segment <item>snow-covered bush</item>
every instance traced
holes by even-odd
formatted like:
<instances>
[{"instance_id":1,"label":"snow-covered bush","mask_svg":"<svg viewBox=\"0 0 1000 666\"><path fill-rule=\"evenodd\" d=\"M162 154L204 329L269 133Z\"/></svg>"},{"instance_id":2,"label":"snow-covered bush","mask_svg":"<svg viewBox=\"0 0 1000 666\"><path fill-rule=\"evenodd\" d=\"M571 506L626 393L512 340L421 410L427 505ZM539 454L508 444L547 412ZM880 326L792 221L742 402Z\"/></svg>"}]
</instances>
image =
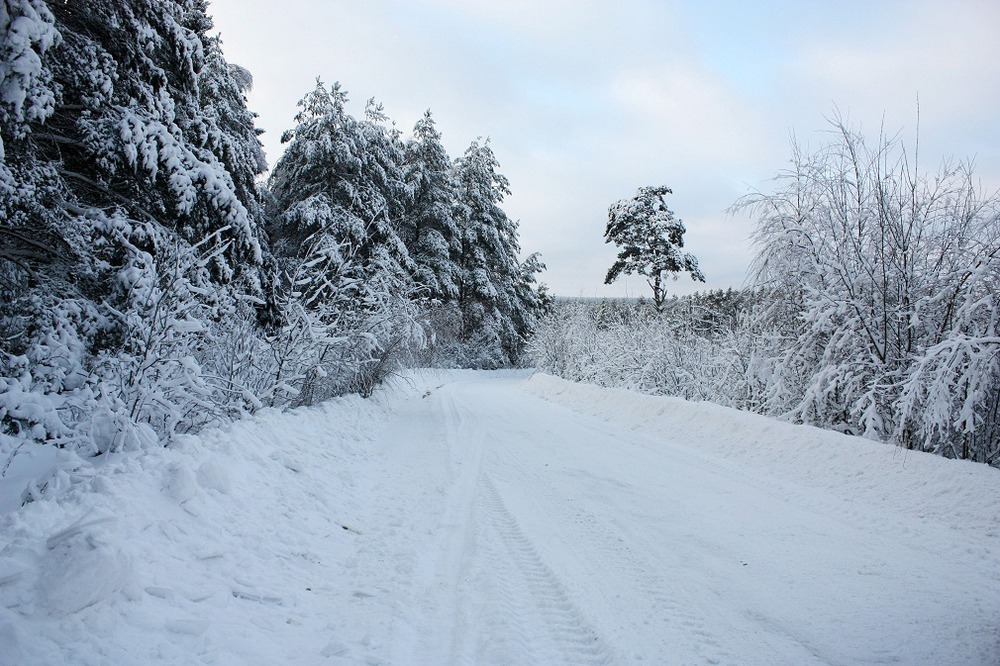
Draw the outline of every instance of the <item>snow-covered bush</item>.
<instances>
[{"instance_id":1,"label":"snow-covered bush","mask_svg":"<svg viewBox=\"0 0 1000 666\"><path fill-rule=\"evenodd\" d=\"M837 118L831 143L810 154L795 148L791 170L780 175L776 194L752 193L736 205L757 217L755 284L738 299L706 304L681 298L658 319L636 309L565 305L546 320L530 346L538 366L567 378L715 402L949 456L1000 466L1000 196L979 191L969 165L945 163L933 177L923 175L899 141L882 136L872 148L862 135Z\"/></svg>"},{"instance_id":2,"label":"snow-covered bush","mask_svg":"<svg viewBox=\"0 0 1000 666\"><path fill-rule=\"evenodd\" d=\"M964 297L956 309L955 324L940 341L923 350L909 371L902 389L894 439L904 445L912 445L914 437L920 437L924 448L952 457L977 460L1000 466L1000 294L1000 258L994 253L967 275Z\"/></svg>"},{"instance_id":3,"label":"snow-covered bush","mask_svg":"<svg viewBox=\"0 0 1000 666\"><path fill-rule=\"evenodd\" d=\"M759 330L782 331L788 346L772 366L772 405L766 410L805 422L926 450L996 464L1000 463L1000 440L996 439L999 358L996 334L997 296L1000 277L1000 197L979 191L969 165L944 163L934 176L924 175L899 141L881 136L874 147L841 119L833 120L834 141L810 154L795 148L792 169L777 178L780 188L775 194L752 194L737 205L753 212L758 219L756 284L775 299L796 304L794 311L784 308L765 309L757 323Z\"/></svg>"},{"instance_id":4,"label":"snow-covered bush","mask_svg":"<svg viewBox=\"0 0 1000 666\"><path fill-rule=\"evenodd\" d=\"M332 396L355 392L368 396L381 381L404 364L409 348L421 346L425 332L416 317L416 307L412 301L404 277L395 271L396 265L377 253L367 265L360 263L348 243L335 241L331 236L321 236L305 259L292 264L294 271L288 276L287 293L283 301L286 325L271 342L274 361L274 391L271 398L272 403L311 404Z\"/></svg>"},{"instance_id":5,"label":"snow-covered bush","mask_svg":"<svg viewBox=\"0 0 1000 666\"><path fill-rule=\"evenodd\" d=\"M743 325L735 321L723 328L720 323L705 327L708 318L695 317L694 313L714 315L719 313L694 304L694 298L666 300L661 312L645 301L562 301L542 320L528 345L528 351L537 368L568 379L606 386L624 387L650 394L679 396L694 400L709 400L729 406L747 408L753 397L750 368L753 362L753 339Z\"/></svg>"}]
</instances>

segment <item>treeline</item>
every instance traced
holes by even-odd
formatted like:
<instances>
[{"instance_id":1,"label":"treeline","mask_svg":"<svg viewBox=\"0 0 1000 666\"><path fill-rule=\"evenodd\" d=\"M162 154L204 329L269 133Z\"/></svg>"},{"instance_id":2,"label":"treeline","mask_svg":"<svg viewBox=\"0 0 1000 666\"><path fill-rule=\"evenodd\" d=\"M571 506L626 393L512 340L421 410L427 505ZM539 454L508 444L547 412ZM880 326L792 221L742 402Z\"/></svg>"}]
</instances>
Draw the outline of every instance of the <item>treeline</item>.
<instances>
[{"instance_id":1,"label":"treeline","mask_svg":"<svg viewBox=\"0 0 1000 666\"><path fill-rule=\"evenodd\" d=\"M752 212L757 221L757 257L751 286L744 291L668 300L663 315L641 305L561 303L540 329L530 346L538 367L568 378L709 401L953 457L1000 466L1000 196L981 192L970 165L946 163L933 175L926 175L899 141L882 136L874 146L840 120L833 120L834 140L811 154L795 148L791 169L778 176L775 193L753 193L735 205Z\"/></svg>"},{"instance_id":2,"label":"treeline","mask_svg":"<svg viewBox=\"0 0 1000 666\"><path fill-rule=\"evenodd\" d=\"M0 433L3 452L33 440L93 453L145 445L266 406L302 405L346 392L368 392L389 373L406 363L489 368L515 364L546 296L534 281L543 267L536 254L521 263L517 224L501 208L510 188L487 141L475 141L459 159L449 157L429 111L404 138L373 100L361 119L347 113L345 91L319 84L303 98L284 154L261 184L267 165L245 94L253 82L248 71L225 61L204 0L93 0L85 3L10 0L0 5Z\"/></svg>"},{"instance_id":3,"label":"treeline","mask_svg":"<svg viewBox=\"0 0 1000 666\"><path fill-rule=\"evenodd\" d=\"M667 298L659 309L652 300L638 299L593 300L557 299L550 314L542 320L528 345L529 353L539 369L572 380L614 387L623 387L649 394L677 396L692 400L704 400L748 410L747 362L751 337L747 329L748 314L753 296L751 291L730 290Z\"/></svg>"}]
</instances>

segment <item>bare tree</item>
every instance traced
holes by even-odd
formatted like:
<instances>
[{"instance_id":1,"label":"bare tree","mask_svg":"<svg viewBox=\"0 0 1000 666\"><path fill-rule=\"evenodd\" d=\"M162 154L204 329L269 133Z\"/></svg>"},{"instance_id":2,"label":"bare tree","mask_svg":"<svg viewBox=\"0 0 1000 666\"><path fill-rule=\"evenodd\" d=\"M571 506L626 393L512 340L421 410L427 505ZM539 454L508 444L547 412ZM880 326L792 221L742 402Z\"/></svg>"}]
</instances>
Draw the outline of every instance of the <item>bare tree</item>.
<instances>
[{"instance_id":1,"label":"bare tree","mask_svg":"<svg viewBox=\"0 0 1000 666\"><path fill-rule=\"evenodd\" d=\"M1000 367L1000 348L996 334L1000 239L1000 197L984 194L976 187L970 164L945 162L932 178L919 173L916 156L907 151L898 139L881 134L874 147L837 115L830 121L835 140L810 155L794 146L793 168L776 179L784 186L773 194L754 193L735 205L752 211L758 219L755 281L758 287L794 308L766 309L763 326L789 336L778 366L780 393L772 396L770 411L787 413L800 420L949 455L996 462L997 442L988 443L975 433L996 432L996 397ZM774 319L775 313L794 317L794 321Z\"/></svg>"}]
</instances>

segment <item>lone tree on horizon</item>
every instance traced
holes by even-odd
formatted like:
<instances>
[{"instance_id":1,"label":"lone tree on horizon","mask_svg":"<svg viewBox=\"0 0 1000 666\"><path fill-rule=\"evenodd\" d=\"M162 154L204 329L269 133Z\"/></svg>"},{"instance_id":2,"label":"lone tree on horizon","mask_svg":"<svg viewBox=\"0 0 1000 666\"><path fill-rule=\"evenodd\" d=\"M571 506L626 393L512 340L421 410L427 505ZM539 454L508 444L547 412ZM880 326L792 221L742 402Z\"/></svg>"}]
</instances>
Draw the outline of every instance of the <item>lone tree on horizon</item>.
<instances>
[{"instance_id":1,"label":"lone tree on horizon","mask_svg":"<svg viewBox=\"0 0 1000 666\"><path fill-rule=\"evenodd\" d=\"M642 274L653 291L653 301L656 308L661 310L666 294L663 284L667 273L675 279L680 271L689 272L693 280L704 282L706 278L699 268L697 258L683 251L683 235L686 230L682 222L666 205L663 195L672 194L672 190L665 186L649 187L640 187L634 197L620 200L609 207L609 219L604 236L607 243L615 243L620 249L616 261L606 275L605 284L610 284L622 274Z\"/></svg>"}]
</instances>

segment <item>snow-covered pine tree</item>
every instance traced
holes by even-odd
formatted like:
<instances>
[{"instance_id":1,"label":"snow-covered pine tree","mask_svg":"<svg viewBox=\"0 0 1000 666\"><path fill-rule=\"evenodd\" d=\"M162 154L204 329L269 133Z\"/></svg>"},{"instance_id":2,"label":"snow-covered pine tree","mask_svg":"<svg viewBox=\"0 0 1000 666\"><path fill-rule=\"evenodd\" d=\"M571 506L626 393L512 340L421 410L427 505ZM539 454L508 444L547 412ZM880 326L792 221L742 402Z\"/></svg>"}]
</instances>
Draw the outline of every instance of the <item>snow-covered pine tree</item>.
<instances>
[{"instance_id":1,"label":"snow-covered pine tree","mask_svg":"<svg viewBox=\"0 0 1000 666\"><path fill-rule=\"evenodd\" d=\"M309 402L351 390L367 390L384 373L392 370L394 355L417 335L410 301L413 263L399 234L400 219L409 199L404 177L402 144L397 134L385 127L382 108L369 101L365 120L357 120L346 111L347 94L335 83L329 91L319 80L315 88L300 101L296 128L283 136L290 144L272 172L269 184L272 199L269 232L276 255L285 273L284 301L289 331L302 335L302 344L283 347L290 357L279 359L283 381L298 391L297 402Z\"/></svg>"},{"instance_id":2,"label":"snow-covered pine tree","mask_svg":"<svg viewBox=\"0 0 1000 666\"><path fill-rule=\"evenodd\" d=\"M428 343L411 362L428 366L451 366L461 364L462 315L458 303L460 268L457 262L462 249L457 220L458 185L452 163L441 141L441 136L429 109L415 125L412 137L407 141L405 154L407 179L412 194L402 227L403 238L414 261L414 279L421 316L429 330Z\"/></svg>"},{"instance_id":3,"label":"snow-covered pine tree","mask_svg":"<svg viewBox=\"0 0 1000 666\"><path fill-rule=\"evenodd\" d=\"M412 139L406 145L407 179L412 189L412 199L406 215L404 240L409 248L415 265L414 278L418 285L424 289L427 298L444 302L452 301L458 297L458 265L454 262L462 248L455 218L456 211L457 185L451 163L429 109L415 125Z\"/></svg>"},{"instance_id":4,"label":"snow-covered pine tree","mask_svg":"<svg viewBox=\"0 0 1000 666\"><path fill-rule=\"evenodd\" d=\"M609 208L609 219L605 233L606 242L615 244L620 248L616 261L608 271L604 282L609 285L622 274L638 274L644 276L653 292L653 304L658 309L662 309L666 293L663 283L668 276L676 277L679 272L688 272L694 280L704 282L705 278L694 255L683 252L685 227L683 223L666 204L664 196L673 192L666 186L640 187L632 198L619 200Z\"/></svg>"},{"instance_id":5,"label":"snow-covered pine tree","mask_svg":"<svg viewBox=\"0 0 1000 666\"><path fill-rule=\"evenodd\" d=\"M519 356L523 350L523 344L532 334L539 319L553 307L553 297L548 292L547 285L539 282L538 277L546 268L539 252L534 252L524 259L518 266L518 279L514 282L515 300L518 306L513 313L514 323L522 341L516 351Z\"/></svg>"},{"instance_id":6,"label":"snow-covered pine tree","mask_svg":"<svg viewBox=\"0 0 1000 666\"><path fill-rule=\"evenodd\" d=\"M134 423L154 424L161 436L192 425L191 414L211 416L220 398L205 381L197 359L208 323L219 316L237 281L248 284L254 298L255 273L263 258L253 177L260 167L259 159L249 164L226 147L242 146L243 156L255 150L244 146L255 130L239 95L228 95L226 111L204 113L203 87L238 91L238 78L229 67L206 68L206 55L213 47L207 33L211 26L203 0L108 0L48 4L31 0L6 1L1 17L3 67L4 210L0 234L15 241L15 250L0 252L5 275L2 343L4 430L12 435L100 449L120 447L139 440Z\"/></svg>"},{"instance_id":7,"label":"snow-covered pine tree","mask_svg":"<svg viewBox=\"0 0 1000 666\"><path fill-rule=\"evenodd\" d=\"M253 75L241 66L227 62L223 56L221 37L202 34L205 55L203 67L199 73L200 103L200 117L194 120L198 125L190 128L198 133L198 140L220 160L232 177L238 197L246 206L253 219L263 220L263 201L255 179L268 170L267 160L259 137L262 131L256 127L257 114L247 108L246 94L253 86Z\"/></svg>"},{"instance_id":8,"label":"snow-covered pine tree","mask_svg":"<svg viewBox=\"0 0 1000 666\"><path fill-rule=\"evenodd\" d=\"M534 311L539 304L537 294L530 287L536 272L543 268L536 254L523 266L518 260L519 246L517 221L510 219L501 207L504 197L510 194L508 179L499 172L499 164L487 140L473 142L462 157L454 161L459 185L459 227L461 242L460 257L459 301L463 318L463 336L466 348L465 363L473 367L500 367L517 361L534 319Z\"/></svg>"},{"instance_id":9,"label":"snow-covered pine tree","mask_svg":"<svg viewBox=\"0 0 1000 666\"><path fill-rule=\"evenodd\" d=\"M8 347L23 352L26 332L30 327L30 315L25 311L23 298L42 280L66 279L72 260L71 249L60 231L59 216L53 213L52 201L59 198L59 179L53 166L37 159L31 130L52 116L55 109L54 85L51 68L47 64L49 54L62 40L55 26L55 19L44 1L38 0L7 1L0 6L0 204L0 321L4 334L1 339L6 354Z\"/></svg>"},{"instance_id":10,"label":"snow-covered pine tree","mask_svg":"<svg viewBox=\"0 0 1000 666\"><path fill-rule=\"evenodd\" d=\"M405 181L402 144L395 132L385 128L382 108L369 101L365 120L358 120L346 112L347 94L336 82L329 91L318 79L316 87L299 102L300 110L295 118L296 128L285 133L282 138L289 146L272 171L268 185L272 200L269 232L277 255L283 257L296 256L305 240L322 230L350 243L357 256L365 258L377 251L385 253L402 269L410 268L412 261L399 233L400 221L409 196ZM287 217L291 210L309 200L337 211L338 227L329 228L329 218L313 216L299 218Z\"/></svg>"},{"instance_id":11,"label":"snow-covered pine tree","mask_svg":"<svg viewBox=\"0 0 1000 666\"><path fill-rule=\"evenodd\" d=\"M275 281L277 270L268 244L261 242L265 247L261 266L240 266L234 292L252 296L231 300L224 317L212 319L209 331L211 341L198 356L212 383L226 398L229 414L239 415L269 401L274 392L273 377L268 360L266 337L275 335L281 324ZM262 228L265 222L264 197L256 179L269 168L259 137L262 131L256 127L257 114L248 109L246 96L253 86L253 75L241 66L227 62L222 53L222 38L211 33L212 26L206 14L189 13L193 28L198 31L204 45L204 64L199 74L201 113L199 132L206 148L214 154L232 176L236 194L244 203L250 216ZM207 0L198 0L198 6L207 6Z\"/></svg>"},{"instance_id":12,"label":"snow-covered pine tree","mask_svg":"<svg viewBox=\"0 0 1000 666\"><path fill-rule=\"evenodd\" d=\"M206 34L211 25L202 0L128 0L97 0L87 3L57 3L53 8L63 41L52 53L51 67L57 78L59 102L50 121L34 136L79 201L85 205L89 199L111 202L137 220L169 226L193 244L218 231L218 244L227 246L213 265L216 278L225 282L243 267L258 264L261 252L253 210L258 207L256 188L246 186L247 171L251 180L262 166L251 115L245 111L242 95L232 90L238 83L217 52L209 58L216 63L206 71L206 52L219 48ZM204 108L213 96L227 108ZM234 172L241 181L242 188L234 183Z\"/></svg>"}]
</instances>

